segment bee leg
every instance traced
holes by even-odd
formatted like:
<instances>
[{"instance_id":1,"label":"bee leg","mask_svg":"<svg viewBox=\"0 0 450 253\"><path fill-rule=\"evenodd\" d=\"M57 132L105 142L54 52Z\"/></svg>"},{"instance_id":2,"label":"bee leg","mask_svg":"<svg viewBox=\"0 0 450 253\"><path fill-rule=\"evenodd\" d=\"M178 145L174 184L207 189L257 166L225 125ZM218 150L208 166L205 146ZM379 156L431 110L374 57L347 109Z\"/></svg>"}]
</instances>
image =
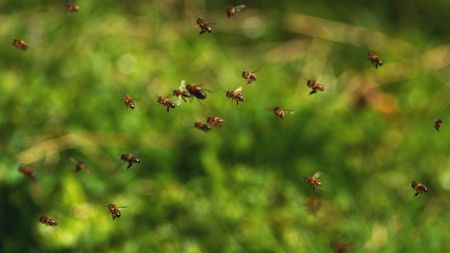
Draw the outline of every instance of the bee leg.
<instances>
[{"instance_id":1,"label":"bee leg","mask_svg":"<svg viewBox=\"0 0 450 253\"><path fill-rule=\"evenodd\" d=\"M310 95L314 94L318 91L315 89L314 89L308 94Z\"/></svg>"},{"instance_id":2,"label":"bee leg","mask_svg":"<svg viewBox=\"0 0 450 253\"><path fill-rule=\"evenodd\" d=\"M199 33L200 36L202 34L206 31L202 29Z\"/></svg>"},{"instance_id":3,"label":"bee leg","mask_svg":"<svg viewBox=\"0 0 450 253\"><path fill-rule=\"evenodd\" d=\"M169 112L170 111L170 107L168 106L166 106L166 111Z\"/></svg>"},{"instance_id":4,"label":"bee leg","mask_svg":"<svg viewBox=\"0 0 450 253\"><path fill-rule=\"evenodd\" d=\"M187 102L185 98L182 96L183 101L186 103Z\"/></svg>"},{"instance_id":5,"label":"bee leg","mask_svg":"<svg viewBox=\"0 0 450 253\"><path fill-rule=\"evenodd\" d=\"M417 192L413 195L415 196L418 196L419 192Z\"/></svg>"},{"instance_id":6,"label":"bee leg","mask_svg":"<svg viewBox=\"0 0 450 253\"><path fill-rule=\"evenodd\" d=\"M132 161L128 162L128 166L127 169L128 169L134 164L131 162Z\"/></svg>"}]
</instances>

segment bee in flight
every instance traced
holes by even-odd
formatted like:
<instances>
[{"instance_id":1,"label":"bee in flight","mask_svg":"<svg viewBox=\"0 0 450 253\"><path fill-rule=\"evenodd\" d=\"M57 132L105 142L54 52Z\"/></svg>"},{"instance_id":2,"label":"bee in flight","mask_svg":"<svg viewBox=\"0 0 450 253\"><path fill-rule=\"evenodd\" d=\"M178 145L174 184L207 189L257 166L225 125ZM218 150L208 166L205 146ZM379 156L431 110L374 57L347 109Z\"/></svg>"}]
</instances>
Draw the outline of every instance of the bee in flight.
<instances>
[{"instance_id":1,"label":"bee in flight","mask_svg":"<svg viewBox=\"0 0 450 253\"><path fill-rule=\"evenodd\" d=\"M235 100L237 105L238 106L239 106L239 102L244 102L245 100L245 98L241 91L242 91L242 87L238 87L238 88L232 91L227 91L226 93L226 97L232 100Z\"/></svg>"},{"instance_id":2,"label":"bee in flight","mask_svg":"<svg viewBox=\"0 0 450 253\"><path fill-rule=\"evenodd\" d=\"M19 168L19 172L26 176L28 178L34 181L35 181L37 177L36 178L36 173L29 167L25 165L20 165Z\"/></svg>"},{"instance_id":3,"label":"bee in flight","mask_svg":"<svg viewBox=\"0 0 450 253\"><path fill-rule=\"evenodd\" d=\"M415 191L415 192L414 196L418 196L418 195L423 193L424 192L428 192L428 187L419 182L418 182L414 180L411 185L412 187Z\"/></svg>"},{"instance_id":4,"label":"bee in flight","mask_svg":"<svg viewBox=\"0 0 450 253\"><path fill-rule=\"evenodd\" d=\"M40 216L39 221L40 222L43 224L50 226L52 226L53 227L58 225L57 221L53 219L46 216Z\"/></svg>"},{"instance_id":5,"label":"bee in flight","mask_svg":"<svg viewBox=\"0 0 450 253\"><path fill-rule=\"evenodd\" d=\"M80 8L79 7L79 6L69 0L66 0L66 2L65 6L67 11L70 12L78 12Z\"/></svg>"},{"instance_id":6,"label":"bee in flight","mask_svg":"<svg viewBox=\"0 0 450 253\"><path fill-rule=\"evenodd\" d=\"M178 98L178 100L177 104L181 104L180 103L181 98L184 102L187 102L186 99L191 97L191 95L186 89L186 83L183 79L178 89L173 90L172 95Z\"/></svg>"},{"instance_id":7,"label":"bee in flight","mask_svg":"<svg viewBox=\"0 0 450 253\"><path fill-rule=\"evenodd\" d=\"M170 110L170 108L174 109L176 105L167 97L163 96L157 96L157 102L162 105L166 106L167 110L168 113Z\"/></svg>"},{"instance_id":8,"label":"bee in flight","mask_svg":"<svg viewBox=\"0 0 450 253\"><path fill-rule=\"evenodd\" d=\"M189 93L190 94L195 97L199 100L204 99L207 97L206 91L211 92L210 90L205 89L201 88L197 85L192 84L188 83L185 86L187 90Z\"/></svg>"},{"instance_id":9,"label":"bee in flight","mask_svg":"<svg viewBox=\"0 0 450 253\"><path fill-rule=\"evenodd\" d=\"M133 111L135 107L135 104L131 96L127 95L126 94L123 98L123 99L125 106L126 106L132 109Z\"/></svg>"},{"instance_id":10,"label":"bee in flight","mask_svg":"<svg viewBox=\"0 0 450 253\"><path fill-rule=\"evenodd\" d=\"M241 75L243 79L244 78L247 82L247 85L251 84L252 82L256 81L256 74L254 74L258 71L249 72L251 71L242 71Z\"/></svg>"},{"instance_id":11,"label":"bee in flight","mask_svg":"<svg viewBox=\"0 0 450 253\"><path fill-rule=\"evenodd\" d=\"M208 117L206 121L206 122L208 125L221 128L222 127L224 123L224 119L216 116L212 116L214 117Z\"/></svg>"},{"instance_id":12,"label":"bee in flight","mask_svg":"<svg viewBox=\"0 0 450 253\"><path fill-rule=\"evenodd\" d=\"M202 122L195 122L194 125L194 127L204 132L207 132L211 130L212 129L210 125L208 123Z\"/></svg>"},{"instance_id":13,"label":"bee in flight","mask_svg":"<svg viewBox=\"0 0 450 253\"><path fill-rule=\"evenodd\" d=\"M321 174L320 172L316 172L314 175L305 177L304 182L312 186L313 190L314 191L316 187L322 186L321 185L321 183L318 178L319 178Z\"/></svg>"},{"instance_id":14,"label":"bee in flight","mask_svg":"<svg viewBox=\"0 0 450 253\"><path fill-rule=\"evenodd\" d=\"M434 126L437 132L438 130L438 133L443 123L443 120L439 118L435 120L434 125Z\"/></svg>"},{"instance_id":15,"label":"bee in flight","mask_svg":"<svg viewBox=\"0 0 450 253\"><path fill-rule=\"evenodd\" d=\"M315 80L307 80L307 87L311 88L313 90L308 94L312 95L311 94L317 93L317 91L321 91L323 92L325 90L324 85L323 85L319 83Z\"/></svg>"},{"instance_id":16,"label":"bee in flight","mask_svg":"<svg viewBox=\"0 0 450 253\"><path fill-rule=\"evenodd\" d=\"M29 47L29 46L25 41L17 39L14 39L13 42L13 46L15 46L17 48L21 49L22 51L26 51Z\"/></svg>"},{"instance_id":17,"label":"bee in flight","mask_svg":"<svg viewBox=\"0 0 450 253\"><path fill-rule=\"evenodd\" d=\"M124 162L128 162L128 165L127 169L129 169L133 164L134 163L140 163L140 159L139 159L135 156L131 154L122 154L121 156L121 160L126 161Z\"/></svg>"},{"instance_id":18,"label":"bee in flight","mask_svg":"<svg viewBox=\"0 0 450 253\"><path fill-rule=\"evenodd\" d=\"M196 21L197 24L200 29L199 35L200 35L206 32L210 33L212 32L212 28L210 24L208 22L201 18L198 18Z\"/></svg>"},{"instance_id":19,"label":"bee in flight","mask_svg":"<svg viewBox=\"0 0 450 253\"><path fill-rule=\"evenodd\" d=\"M288 113L292 114L293 112L292 110L284 109L282 109L282 108L278 106L272 109L268 108L267 109L267 110L272 111L275 115L277 117L281 119L285 117L284 116Z\"/></svg>"},{"instance_id":20,"label":"bee in flight","mask_svg":"<svg viewBox=\"0 0 450 253\"><path fill-rule=\"evenodd\" d=\"M116 218L119 218L121 216L121 212L120 210L121 208L125 208L128 206L122 206L118 207L117 205L113 204L108 204L108 206L107 207L111 215L113 220Z\"/></svg>"},{"instance_id":21,"label":"bee in flight","mask_svg":"<svg viewBox=\"0 0 450 253\"><path fill-rule=\"evenodd\" d=\"M73 158L71 158L71 160L75 165L75 171L78 172L85 169L86 167L84 162L80 160L77 160Z\"/></svg>"},{"instance_id":22,"label":"bee in flight","mask_svg":"<svg viewBox=\"0 0 450 253\"><path fill-rule=\"evenodd\" d=\"M368 55L367 59L370 61L375 68L379 68L378 67L383 65L383 62L380 57L376 54L372 52L369 52Z\"/></svg>"},{"instance_id":23,"label":"bee in flight","mask_svg":"<svg viewBox=\"0 0 450 253\"><path fill-rule=\"evenodd\" d=\"M246 7L245 5L239 5L235 6L228 6L226 9L226 14L228 18L232 17L233 16L238 12L242 10L242 9Z\"/></svg>"}]
</instances>

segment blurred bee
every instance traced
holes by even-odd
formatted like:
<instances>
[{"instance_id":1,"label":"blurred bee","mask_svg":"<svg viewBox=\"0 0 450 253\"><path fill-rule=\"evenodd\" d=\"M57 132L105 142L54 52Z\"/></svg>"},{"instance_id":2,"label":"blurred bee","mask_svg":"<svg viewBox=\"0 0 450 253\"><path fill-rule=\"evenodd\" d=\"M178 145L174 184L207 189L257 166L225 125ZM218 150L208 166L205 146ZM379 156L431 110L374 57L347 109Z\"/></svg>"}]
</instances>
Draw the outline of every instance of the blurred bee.
<instances>
[{"instance_id":1,"label":"blurred bee","mask_svg":"<svg viewBox=\"0 0 450 253\"><path fill-rule=\"evenodd\" d=\"M162 96L157 96L157 101L158 103L163 105L166 106L167 110L168 113L170 110L170 108L174 109L176 105L172 101L171 102L169 98Z\"/></svg>"},{"instance_id":2,"label":"blurred bee","mask_svg":"<svg viewBox=\"0 0 450 253\"><path fill-rule=\"evenodd\" d=\"M71 158L72 161L75 165L75 171L78 172L85 169L86 167L84 162L79 160L77 160L73 158Z\"/></svg>"},{"instance_id":3,"label":"blurred bee","mask_svg":"<svg viewBox=\"0 0 450 253\"><path fill-rule=\"evenodd\" d=\"M200 88L199 86L192 84L189 83L185 86L187 90L192 96L194 96L198 99L205 99L207 96L206 91L210 92L209 90Z\"/></svg>"},{"instance_id":4,"label":"blurred bee","mask_svg":"<svg viewBox=\"0 0 450 253\"><path fill-rule=\"evenodd\" d=\"M247 6L243 5L238 5L236 6L230 6L226 8L226 14L229 19L230 17L235 15L236 13L240 11Z\"/></svg>"},{"instance_id":5,"label":"blurred bee","mask_svg":"<svg viewBox=\"0 0 450 253\"><path fill-rule=\"evenodd\" d=\"M14 39L13 41L13 45L17 48L22 49L20 50L26 51L29 47L29 46L25 41L17 39Z\"/></svg>"},{"instance_id":6,"label":"blurred bee","mask_svg":"<svg viewBox=\"0 0 450 253\"><path fill-rule=\"evenodd\" d=\"M247 85L251 84L252 82L256 81L256 71L251 72L249 71L242 71L241 76L247 81Z\"/></svg>"},{"instance_id":7,"label":"blurred bee","mask_svg":"<svg viewBox=\"0 0 450 253\"><path fill-rule=\"evenodd\" d=\"M134 163L140 163L140 159L139 159L135 156L131 154L122 154L121 156L121 160L128 162L128 166L127 169L129 169L133 164Z\"/></svg>"},{"instance_id":8,"label":"blurred bee","mask_svg":"<svg viewBox=\"0 0 450 253\"><path fill-rule=\"evenodd\" d=\"M315 80L307 80L307 86L313 90L309 93L310 95L315 93L319 90L323 92L325 90L324 85L323 85L319 83Z\"/></svg>"},{"instance_id":9,"label":"blurred bee","mask_svg":"<svg viewBox=\"0 0 450 253\"><path fill-rule=\"evenodd\" d=\"M348 242L335 241L331 243L332 249L333 247L334 252L339 253L345 253L349 252L350 248L352 244L350 241L350 243Z\"/></svg>"},{"instance_id":10,"label":"blurred bee","mask_svg":"<svg viewBox=\"0 0 450 253\"><path fill-rule=\"evenodd\" d=\"M134 110L135 106L135 104L131 96L127 95L126 94L123 98L124 103L125 105L133 110Z\"/></svg>"},{"instance_id":11,"label":"blurred bee","mask_svg":"<svg viewBox=\"0 0 450 253\"><path fill-rule=\"evenodd\" d=\"M195 122L194 125L194 127L198 129L204 131L202 132L207 132L211 130L212 129L210 125L208 123L200 122Z\"/></svg>"},{"instance_id":12,"label":"blurred bee","mask_svg":"<svg viewBox=\"0 0 450 253\"><path fill-rule=\"evenodd\" d=\"M383 61L380 59L378 55L372 52L369 52L367 57L369 61L373 64L374 67L375 65L375 68L379 68L378 67L383 65Z\"/></svg>"},{"instance_id":13,"label":"blurred bee","mask_svg":"<svg viewBox=\"0 0 450 253\"><path fill-rule=\"evenodd\" d=\"M34 181L35 181L37 177L36 178L36 173L29 167L25 165L20 165L19 168L19 172L26 176L28 178Z\"/></svg>"},{"instance_id":14,"label":"blurred bee","mask_svg":"<svg viewBox=\"0 0 450 253\"><path fill-rule=\"evenodd\" d=\"M196 22L200 29L199 35L200 35L206 32L210 33L212 32L212 28L210 24L208 22L201 18L198 18Z\"/></svg>"},{"instance_id":15,"label":"blurred bee","mask_svg":"<svg viewBox=\"0 0 450 253\"><path fill-rule=\"evenodd\" d=\"M241 92L242 91L242 87L240 87L232 91L227 91L226 93L226 97L232 100L235 100L237 105L238 106L239 106L239 102L243 102L245 101L245 97L244 96Z\"/></svg>"},{"instance_id":16,"label":"blurred bee","mask_svg":"<svg viewBox=\"0 0 450 253\"><path fill-rule=\"evenodd\" d=\"M120 207L121 208L125 208L128 206L122 206L118 207L117 205L113 204L108 204L108 209L111 214L113 221L115 218L119 218L121 215Z\"/></svg>"},{"instance_id":17,"label":"blurred bee","mask_svg":"<svg viewBox=\"0 0 450 253\"><path fill-rule=\"evenodd\" d=\"M416 181L413 181L411 185L413 189L414 189L416 193L413 195L416 196L423 193L424 192L428 192L428 187L424 185L423 184Z\"/></svg>"},{"instance_id":18,"label":"blurred bee","mask_svg":"<svg viewBox=\"0 0 450 253\"><path fill-rule=\"evenodd\" d=\"M272 111L275 115L277 117L281 119L288 113L291 113L292 115L293 111L291 110L283 109L277 106L278 107L276 107L272 109L267 108L269 109L268 110Z\"/></svg>"},{"instance_id":19,"label":"blurred bee","mask_svg":"<svg viewBox=\"0 0 450 253\"><path fill-rule=\"evenodd\" d=\"M224 123L224 119L223 119L219 117L213 116L215 117L208 117L206 122L207 122L208 125L216 127L222 127Z\"/></svg>"},{"instance_id":20,"label":"blurred bee","mask_svg":"<svg viewBox=\"0 0 450 253\"><path fill-rule=\"evenodd\" d=\"M79 7L79 6L72 2L68 0L66 0L66 2L65 6L67 11L70 12L78 12L80 8Z\"/></svg>"},{"instance_id":21,"label":"blurred bee","mask_svg":"<svg viewBox=\"0 0 450 253\"><path fill-rule=\"evenodd\" d=\"M320 172L316 172L313 176L309 176L305 177L304 182L312 186L313 188L314 191L316 189L314 188L321 186L321 183L318 178L320 177Z\"/></svg>"},{"instance_id":22,"label":"blurred bee","mask_svg":"<svg viewBox=\"0 0 450 253\"><path fill-rule=\"evenodd\" d=\"M443 120L439 118L435 120L434 125L434 126L437 132L438 131L439 133L439 130L441 127L443 123Z\"/></svg>"},{"instance_id":23,"label":"blurred bee","mask_svg":"<svg viewBox=\"0 0 450 253\"><path fill-rule=\"evenodd\" d=\"M40 216L39 221L40 222L49 226L52 226L53 227L58 225L57 221L53 219L46 216Z\"/></svg>"},{"instance_id":24,"label":"blurred bee","mask_svg":"<svg viewBox=\"0 0 450 253\"><path fill-rule=\"evenodd\" d=\"M180 99L183 99L184 102L187 102L186 99L191 97L191 95L187 90L183 90L186 89L186 84L184 80L183 80L180 85L178 89L173 90L172 95L178 98L178 101L180 101Z\"/></svg>"}]
</instances>

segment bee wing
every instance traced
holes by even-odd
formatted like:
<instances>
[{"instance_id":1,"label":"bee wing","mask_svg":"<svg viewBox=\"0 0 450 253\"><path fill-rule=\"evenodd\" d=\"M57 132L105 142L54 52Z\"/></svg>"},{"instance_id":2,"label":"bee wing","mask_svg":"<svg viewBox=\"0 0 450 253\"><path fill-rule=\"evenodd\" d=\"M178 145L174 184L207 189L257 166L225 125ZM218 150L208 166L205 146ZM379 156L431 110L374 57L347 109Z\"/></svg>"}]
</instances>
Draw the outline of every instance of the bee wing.
<instances>
[{"instance_id":1,"label":"bee wing","mask_svg":"<svg viewBox=\"0 0 450 253\"><path fill-rule=\"evenodd\" d=\"M316 172L313 176L313 177L318 178L320 177L322 173L320 172Z\"/></svg>"},{"instance_id":2,"label":"bee wing","mask_svg":"<svg viewBox=\"0 0 450 253\"><path fill-rule=\"evenodd\" d=\"M234 7L236 10L237 11L239 11L245 8L246 6L242 4L240 5L238 5Z\"/></svg>"},{"instance_id":3,"label":"bee wing","mask_svg":"<svg viewBox=\"0 0 450 253\"><path fill-rule=\"evenodd\" d=\"M183 96L179 96L178 95L177 100L178 101L174 102L176 106L177 106L181 105L182 97Z\"/></svg>"},{"instance_id":4,"label":"bee wing","mask_svg":"<svg viewBox=\"0 0 450 253\"><path fill-rule=\"evenodd\" d=\"M116 208L127 208L127 206L119 206Z\"/></svg>"},{"instance_id":5,"label":"bee wing","mask_svg":"<svg viewBox=\"0 0 450 253\"><path fill-rule=\"evenodd\" d=\"M294 112L295 111L288 109L283 110L287 113L292 114L296 113Z\"/></svg>"},{"instance_id":6,"label":"bee wing","mask_svg":"<svg viewBox=\"0 0 450 253\"><path fill-rule=\"evenodd\" d=\"M186 85L186 81L184 80L183 79L180 83L179 89L185 89Z\"/></svg>"},{"instance_id":7,"label":"bee wing","mask_svg":"<svg viewBox=\"0 0 450 253\"><path fill-rule=\"evenodd\" d=\"M232 92L237 93L238 93L242 91L242 87L239 87Z\"/></svg>"}]
</instances>

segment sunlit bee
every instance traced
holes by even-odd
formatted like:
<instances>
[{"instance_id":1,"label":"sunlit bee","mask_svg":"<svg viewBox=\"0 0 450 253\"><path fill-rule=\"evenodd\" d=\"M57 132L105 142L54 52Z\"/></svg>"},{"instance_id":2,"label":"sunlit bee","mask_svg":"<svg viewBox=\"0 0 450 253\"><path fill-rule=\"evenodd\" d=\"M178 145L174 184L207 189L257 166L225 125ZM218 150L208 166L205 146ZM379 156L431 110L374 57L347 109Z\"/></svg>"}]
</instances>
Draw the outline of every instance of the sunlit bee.
<instances>
[{"instance_id":1,"label":"sunlit bee","mask_svg":"<svg viewBox=\"0 0 450 253\"><path fill-rule=\"evenodd\" d=\"M206 32L210 33L212 32L212 28L210 24L208 22L201 18L198 18L196 22L200 29L199 35L200 35Z\"/></svg>"},{"instance_id":2,"label":"sunlit bee","mask_svg":"<svg viewBox=\"0 0 450 253\"><path fill-rule=\"evenodd\" d=\"M188 83L185 87L189 93L190 94L198 99L205 99L207 96L206 91L210 92L209 90L201 88L198 86L193 84Z\"/></svg>"},{"instance_id":3,"label":"sunlit bee","mask_svg":"<svg viewBox=\"0 0 450 253\"><path fill-rule=\"evenodd\" d=\"M226 97L232 100L235 100L237 105L238 106L239 106L239 102L243 102L245 101L245 97L244 96L241 92L242 91L242 87L240 87L232 91L227 91L226 93Z\"/></svg>"},{"instance_id":4,"label":"sunlit bee","mask_svg":"<svg viewBox=\"0 0 450 253\"><path fill-rule=\"evenodd\" d=\"M276 106L278 107L276 107L272 109L267 109L271 111L275 114L275 116L281 119L284 118L285 115L289 113L291 114L294 112L291 110L285 109L281 109L283 108Z\"/></svg>"},{"instance_id":5,"label":"sunlit bee","mask_svg":"<svg viewBox=\"0 0 450 253\"><path fill-rule=\"evenodd\" d=\"M36 178L36 173L29 167L25 165L20 165L19 168L19 172L26 176L28 178L34 181L37 177Z\"/></svg>"},{"instance_id":6,"label":"sunlit bee","mask_svg":"<svg viewBox=\"0 0 450 253\"><path fill-rule=\"evenodd\" d=\"M411 185L412 187L415 191L414 197L415 196L416 196L423 193L424 192L428 192L428 187L419 182L415 181L413 181Z\"/></svg>"},{"instance_id":7,"label":"sunlit bee","mask_svg":"<svg viewBox=\"0 0 450 253\"><path fill-rule=\"evenodd\" d=\"M224 119L216 116L212 117L208 117L206 122L211 126L218 127L222 127L224 123Z\"/></svg>"},{"instance_id":8,"label":"sunlit bee","mask_svg":"<svg viewBox=\"0 0 450 253\"><path fill-rule=\"evenodd\" d=\"M314 188L321 186L321 183L318 178L320 177L320 172L316 172L313 176L309 176L305 177L304 182L312 186L313 188L314 191L316 189Z\"/></svg>"},{"instance_id":9,"label":"sunlit bee","mask_svg":"<svg viewBox=\"0 0 450 253\"><path fill-rule=\"evenodd\" d=\"M373 64L374 67L375 65L375 68L379 68L378 67L383 65L383 62L378 55L372 52L369 52L367 57L369 61Z\"/></svg>"},{"instance_id":10,"label":"sunlit bee","mask_svg":"<svg viewBox=\"0 0 450 253\"><path fill-rule=\"evenodd\" d=\"M122 154L121 156L121 160L126 161L124 162L128 162L128 165L127 169L129 169L133 164L134 163L140 163L140 159L139 159L135 156L131 154Z\"/></svg>"},{"instance_id":11,"label":"sunlit bee","mask_svg":"<svg viewBox=\"0 0 450 253\"><path fill-rule=\"evenodd\" d=\"M212 129L210 125L208 123L202 122L195 122L194 125L194 127L198 129L204 131L202 132L207 132L211 130Z\"/></svg>"},{"instance_id":12,"label":"sunlit bee","mask_svg":"<svg viewBox=\"0 0 450 253\"><path fill-rule=\"evenodd\" d=\"M13 45L17 48L22 49L20 50L26 51L29 47L29 46L25 41L17 39L14 39L13 41Z\"/></svg>"},{"instance_id":13,"label":"sunlit bee","mask_svg":"<svg viewBox=\"0 0 450 253\"><path fill-rule=\"evenodd\" d=\"M127 95L126 94L123 98L124 103L125 105L133 110L134 110L135 106L135 104L131 96Z\"/></svg>"},{"instance_id":14,"label":"sunlit bee","mask_svg":"<svg viewBox=\"0 0 450 253\"><path fill-rule=\"evenodd\" d=\"M313 90L309 93L310 95L316 93L317 91L321 91L323 92L325 90L324 85L323 85L319 83L315 80L307 80L307 86Z\"/></svg>"},{"instance_id":15,"label":"sunlit bee","mask_svg":"<svg viewBox=\"0 0 450 253\"><path fill-rule=\"evenodd\" d=\"M53 219L46 216L40 216L39 221L40 222L43 224L50 226L52 226L53 227L58 225L57 221Z\"/></svg>"},{"instance_id":16,"label":"sunlit bee","mask_svg":"<svg viewBox=\"0 0 450 253\"><path fill-rule=\"evenodd\" d=\"M157 102L162 105L166 106L167 110L168 113L170 110L170 108L175 108L175 103L171 101L168 97L161 96L157 96Z\"/></svg>"},{"instance_id":17,"label":"sunlit bee","mask_svg":"<svg viewBox=\"0 0 450 253\"><path fill-rule=\"evenodd\" d=\"M241 76L246 80L248 85L255 81L256 81L256 71L251 72L249 71L242 71Z\"/></svg>"},{"instance_id":18,"label":"sunlit bee","mask_svg":"<svg viewBox=\"0 0 450 253\"><path fill-rule=\"evenodd\" d=\"M77 160L73 158L71 158L71 160L75 165L75 171L78 172L82 170L85 170L86 167L84 162L79 160Z\"/></svg>"},{"instance_id":19,"label":"sunlit bee","mask_svg":"<svg viewBox=\"0 0 450 253\"><path fill-rule=\"evenodd\" d=\"M181 99L185 102L187 102L186 99L191 97L191 95L186 89L186 83L183 79L178 89L173 90L172 95L178 98L178 104L179 104Z\"/></svg>"},{"instance_id":20,"label":"sunlit bee","mask_svg":"<svg viewBox=\"0 0 450 253\"><path fill-rule=\"evenodd\" d=\"M438 130L438 133L443 123L443 120L439 118L435 120L434 125L434 126L437 132Z\"/></svg>"},{"instance_id":21,"label":"sunlit bee","mask_svg":"<svg viewBox=\"0 0 450 253\"><path fill-rule=\"evenodd\" d=\"M128 206L122 206L118 207L117 205L113 204L108 204L108 206L107 206L109 211L111 215L113 220L116 218L119 218L121 216L121 212L120 210L121 208L125 208Z\"/></svg>"},{"instance_id":22,"label":"sunlit bee","mask_svg":"<svg viewBox=\"0 0 450 253\"><path fill-rule=\"evenodd\" d=\"M351 247L352 243L337 241L335 241L331 243L331 245L335 253L345 253L349 252L349 251Z\"/></svg>"},{"instance_id":23,"label":"sunlit bee","mask_svg":"<svg viewBox=\"0 0 450 253\"><path fill-rule=\"evenodd\" d=\"M238 12L242 10L242 9L246 7L245 5L239 5L235 6L230 6L226 8L226 14L228 18L232 17L233 16Z\"/></svg>"},{"instance_id":24,"label":"sunlit bee","mask_svg":"<svg viewBox=\"0 0 450 253\"><path fill-rule=\"evenodd\" d=\"M66 10L69 12L78 12L80 8L79 7L79 6L74 3L70 1L66 1L65 7L66 5Z\"/></svg>"}]
</instances>

